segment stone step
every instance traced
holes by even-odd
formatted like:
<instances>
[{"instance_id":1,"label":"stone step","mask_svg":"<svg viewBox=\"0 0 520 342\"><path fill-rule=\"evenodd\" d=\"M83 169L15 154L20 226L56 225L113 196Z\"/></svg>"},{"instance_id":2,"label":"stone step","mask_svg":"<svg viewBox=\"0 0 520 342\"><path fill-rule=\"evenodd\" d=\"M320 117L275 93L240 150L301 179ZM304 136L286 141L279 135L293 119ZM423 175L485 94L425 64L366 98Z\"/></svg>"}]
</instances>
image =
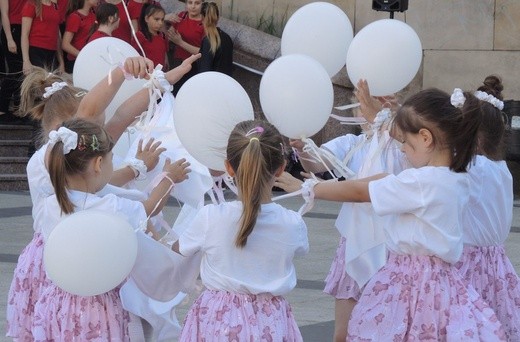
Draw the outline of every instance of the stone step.
<instances>
[{"instance_id":1,"label":"stone step","mask_svg":"<svg viewBox=\"0 0 520 342\"><path fill-rule=\"evenodd\" d=\"M0 174L0 191L16 191L29 190L26 173L22 174Z\"/></svg>"},{"instance_id":2,"label":"stone step","mask_svg":"<svg viewBox=\"0 0 520 342\"><path fill-rule=\"evenodd\" d=\"M28 157L29 148L32 144L31 140L0 140L0 157Z\"/></svg>"},{"instance_id":3,"label":"stone step","mask_svg":"<svg viewBox=\"0 0 520 342\"><path fill-rule=\"evenodd\" d=\"M4 124L0 124L0 135L2 139L9 140L28 140L32 139L33 135L34 127L31 125L26 125Z\"/></svg>"},{"instance_id":4,"label":"stone step","mask_svg":"<svg viewBox=\"0 0 520 342\"><path fill-rule=\"evenodd\" d=\"M22 174L26 173L26 168L29 158L27 157L0 157L0 174Z\"/></svg>"}]
</instances>

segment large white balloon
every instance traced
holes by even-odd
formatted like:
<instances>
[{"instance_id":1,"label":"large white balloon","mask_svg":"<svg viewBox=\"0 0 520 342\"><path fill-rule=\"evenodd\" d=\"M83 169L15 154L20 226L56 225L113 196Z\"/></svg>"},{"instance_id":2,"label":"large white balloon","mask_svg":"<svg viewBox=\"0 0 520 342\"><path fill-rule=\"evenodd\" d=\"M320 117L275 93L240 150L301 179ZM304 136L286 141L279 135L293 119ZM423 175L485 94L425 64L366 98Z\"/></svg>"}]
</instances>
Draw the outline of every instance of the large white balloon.
<instances>
[{"instance_id":1,"label":"large white balloon","mask_svg":"<svg viewBox=\"0 0 520 342\"><path fill-rule=\"evenodd\" d=\"M349 19L342 9L332 4L324 2L314 2L299 8L290 18L284 28L281 40L281 55L298 54L302 54L307 55L315 59L323 65L327 72L332 78L345 64L345 60L349 46L353 38L353 30Z\"/></svg>"},{"instance_id":2,"label":"large white balloon","mask_svg":"<svg viewBox=\"0 0 520 342\"><path fill-rule=\"evenodd\" d=\"M419 38L415 31L406 23L392 19L384 19L373 22L362 29L353 39L348 50L346 62L347 71L351 81L355 86L360 79L367 79L371 94L375 96L383 96L392 94L402 89L410 83L419 69L422 59L422 46Z\"/></svg>"},{"instance_id":3,"label":"large white balloon","mask_svg":"<svg viewBox=\"0 0 520 342\"><path fill-rule=\"evenodd\" d=\"M122 63L129 57L139 56L138 52L129 44L120 39L112 37L104 37L92 41L85 46L80 52L76 60L73 71L73 82L75 86L90 90L105 77L109 74L109 71L115 68L120 62ZM125 80L114 98L105 110L106 122L114 115L116 110L123 102L142 88L146 81L143 79L136 79L132 80Z\"/></svg>"},{"instance_id":4,"label":"large white balloon","mask_svg":"<svg viewBox=\"0 0 520 342\"><path fill-rule=\"evenodd\" d=\"M310 137L319 131L326 123L331 113L333 102L333 89L331 81L326 71L320 63L310 57L303 55L294 54L280 57L271 63L265 71L260 84L260 100L263 111L267 119L284 135L290 138L298 139Z\"/></svg>"},{"instance_id":5,"label":"large white balloon","mask_svg":"<svg viewBox=\"0 0 520 342\"><path fill-rule=\"evenodd\" d=\"M204 72L191 77L181 88L177 95L174 110L174 124L179 139L189 153L202 164L213 170L225 171L224 161L226 157L226 149L229 136L236 124L243 121L255 119L251 102L246 92L238 82L225 74L217 72Z\"/></svg>"},{"instance_id":6,"label":"large white balloon","mask_svg":"<svg viewBox=\"0 0 520 342\"><path fill-rule=\"evenodd\" d=\"M67 217L56 226L45 243L44 254L44 265L49 278L58 286L66 291L76 295L85 296L91 296L104 293L118 286L129 274L135 262L137 254L137 238L132 226L124 219L114 214L96 210L84 210L73 214Z\"/></svg>"}]
</instances>

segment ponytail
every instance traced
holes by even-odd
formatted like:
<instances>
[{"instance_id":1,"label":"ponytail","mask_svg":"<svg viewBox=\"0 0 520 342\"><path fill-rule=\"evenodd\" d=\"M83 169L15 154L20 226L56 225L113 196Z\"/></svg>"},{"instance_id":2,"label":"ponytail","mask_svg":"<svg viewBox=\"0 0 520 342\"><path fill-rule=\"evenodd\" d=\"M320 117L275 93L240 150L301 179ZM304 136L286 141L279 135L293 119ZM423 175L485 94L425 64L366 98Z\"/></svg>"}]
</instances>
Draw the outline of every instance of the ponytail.
<instances>
[{"instance_id":1,"label":"ponytail","mask_svg":"<svg viewBox=\"0 0 520 342\"><path fill-rule=\"evenodd\" d=\"M460 110L460 122L458 128L458 134L453 134L453 145L454 157L453 157L450 165L450 169L456 172L465 172L468 165L474 157L477 151L478 145L478 132L482 119L482 113L479 101L471 92L463 92L466 99L463 106Z\"/></svg>"},{"instance_id":2,"label":"ponytail","mask_svg":"<svg viewBox=\"0 0 520 342\"><path fill-rule=\"evenodd\" d=\"M243 210L240 220L240 226L235 241L236 247L243 248L246 244L248 238L255 226L261 207L261 201L269 196L271 192L271 182L276 172L285 163L285 157L282 151L283 143L281 135L276 128L267 122L256 120L240 122L232 132L228 141L227 152L227 158L230 165L235 172L236 182L239 192L239 197L243 205Z\"/></svg>"},{"instance_id":3,"label":"ponytail","mask_svg":"<svg viewBox=\"0 0 520 342\"><path fill-rule=\"evenodd\" d=\"M63 214L71 214L74 210L74 206L70 200L67 193L66 188L67 185L66 180L66 167L65 165L66 161L65 156L63 153L63 144L61 141L57 141L53 146L49 156L49 173L50 177L56 196L59 205Z\"/></svg>"},{"instance_id":4,"label":"ponytail","mask_svg":"<svg viewBox=\"0 0 520 342\"><path fill-rule=\"evenodd\" d=\"M235 245L240 248L245 246L248 238L252 231L256 222L260 208L261 200L264 194L262 193L270 179L269 171L266 166L266 162L263 156L261 148L261 144L258 138L253 137L249 141L248 145L243 151L240 163L236 173L236 179L240 192L240 197L243 204L243 210L241 220L240 228L236 238Z\"/></svg>"},{"instance_id":5,"label":"ponytail","mask_svg":"<svg viewBox=\"0 0 520 342\"><path fill-rule=\"evenodd\" d=\"M202 9L203 21L206 34L210 44L210 50L214 56L220 46L221 42L220 35L217 28L217 24L219 19L219 11L216 3L212 2L204 2L202 5Z\"/></svg>"}]
</instances>

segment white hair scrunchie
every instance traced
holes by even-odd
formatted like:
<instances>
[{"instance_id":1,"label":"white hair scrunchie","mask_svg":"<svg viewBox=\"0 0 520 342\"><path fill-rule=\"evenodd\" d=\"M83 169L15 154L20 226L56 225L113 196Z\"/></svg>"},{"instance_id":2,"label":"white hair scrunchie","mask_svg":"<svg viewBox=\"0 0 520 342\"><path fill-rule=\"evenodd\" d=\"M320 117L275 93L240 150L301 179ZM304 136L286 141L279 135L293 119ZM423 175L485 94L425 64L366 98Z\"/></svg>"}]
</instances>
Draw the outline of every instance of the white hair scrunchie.
<instances>
[{"instance_id":1,"label":"white hair scrunchie","mask_svg":"<svg viewBox=\"0 0 520 342\"><path fill-rule=\"evenodd\" d=\"M462 90L459 88L455 88L451 96L450 101L453 106L457 108L462 108L464 104L466 99L464 95Z\"/></svg>"},{"instance_id":2,"label":"white hair scrunchie","mask_svg":"<svg viewBox=\"0 0 520 342\"><path fill-rule=\"evenodd\" d=\"M49 133L49 143L54 144L60 141L63 143L63 153L68 154L72 150L76 148L78 144L78 134L75 132L65 127L61 127L56 131L54 130Z\"/></svg>"},{"instance_id":3,"label":"white hair scrunchie","mask_svg":"<svg viewBox=\"0 0 520 342\"><path fill-rule=\"evenodd\" d=\"M476 91L474 94L479 100L484 101L489 103L495 107L500 110L503 110L504 106L504 102L500 100L494 96L483 91Z\"/></svg>"},{"instance_id":4,"label":"white hair scrunchie","mask_svg":"<svg viewBox=\"0 0 520 342\"><path fill-rule=\"evenodd\" d=\"M62 89L66 86L68 86L68 83L66 82L55 82L49 87L45 87L45 92L43 95L44 98L48 98L58 91Z\"/></svg>"}]
</instances>

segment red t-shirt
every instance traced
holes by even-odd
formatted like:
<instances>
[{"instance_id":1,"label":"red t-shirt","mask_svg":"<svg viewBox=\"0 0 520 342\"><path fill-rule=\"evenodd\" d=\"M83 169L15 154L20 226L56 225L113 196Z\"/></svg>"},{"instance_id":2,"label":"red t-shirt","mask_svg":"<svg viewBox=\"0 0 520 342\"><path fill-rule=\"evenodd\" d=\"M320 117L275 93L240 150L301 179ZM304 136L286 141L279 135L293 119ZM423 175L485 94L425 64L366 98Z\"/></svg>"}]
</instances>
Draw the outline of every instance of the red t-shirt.
<instances>
[{"instance_id":1,"label":"red t-shirt","mask_svg":"<svg viewBox=\"0 0 520 342\"><path fill-rule=\"evenodd\" d=\"M188 13L184 11L179 13L178 15L181 19L181 21L172 25L181 35L183 40L187 43L196 47L200 47L203 39L205 35L204 28L201 20L196 20L190 19ZM176 45L174 54L174 58L183 60L191 56L189 52L177 46Z\"/></svg>"},{"instance_id":2,"label":"red t-shirt","mask_svg":"<svg viewBox=\"0 0 520 342\"><path fill-rule=\"evenodd\" d=\"M112 37L106 33L102 31L97 30L91 35L87 42L88 43L96 39L106 37Z\"/></svg>"},{"instance_id":3,"label":"red t-shirt","mask_svg":"<svg viewBox=\"0 0 520 342\"><path fill-rule=\"evenodd\" d=\"M132 35L130 25L132 24L128 22L128 21L124 7L123 2L121 1L115 6L117 6L119 13L119 17L120 19L118 28L112 32L112 36L121 39L130 44L131 42Z\"/></svg>"},{"instance_id":4,"label":"red t-shirt","mask_svg":"<svg viewBox=\"0 0 520 342\"><path fill-rule=\"evenodd\" d=\"M131 1L128 1L127 6L130 17L132 19L138 20L140 16L142 8L144 4L144 2L137 2L133 0L129 0Z\"/></svg>"},{"instance_id":5,"label":"red t-shirt","mask_svg":"<svg viewBox=\"0 0 520 342\"><path fill-rule=\"evenodd\" d=\"M58 6L58 10L60 14L60 24L65 22L66 21L68 5L69 0L57 0Z\"/></svg>"},{"instance_id":6,"label":"red t-shirt","mask_svg":"<svg viewBox=\"0 0 520 342\"><path fill-rule=\"evenodd\" d=\"M85 16L77 11L70 14L67 19L66 26L66 31L73 33L73 37L71 41L71 45L80 51L87 43L88 35L91 28L95 21L95 14L91 11ZM70 54L67 54L68 60L75 60L77 57Z\"/></svg>"},{"instance_id":7,"label":"red t-shirt","mask_svg":"<svg viewBox=\"0 0 520 342\"><path fill-rule=\"evenodd\" d=\"M26 0L10 0L8 1L9 7L9 13L8 13L10 24L21 24L22 18L22 11L24 6L26 2Z\"/></svg>"},{"instance_id":8,"label":"red t-shirt","mask_svg":"<svg viewBox=\"0 0 520 342\"><path fill-rule=\"evenodd\" d=\"M35 5L31 2L27 2L24 6L22 12L22 16L32 18L32 23L29 35L29 45L35 47L56 51L57 49L60 19L60 15L56 4L52 3L49 5L42 5L42 12L41 16L36 16L36 10Z\"/></svg>"},{"instance_id":9,"label":"red t-shirt","mask_svg":"<svg viewBox=\"0 0 520 342\"><path fill-rule=\"evenodd\" d=\"M141 31L136 33L136 36L144 51L145 51L146 57L153 61L154 65L155 66L159 64L165 66L165 60L166 54L168 47L168 42L164 35L160 33L152 37L152 41L148 41L144 35ZM137 51L141 54L140 48L138 47L137 43L133 42L132 44Z\"/></svg>"}]
</instances>

